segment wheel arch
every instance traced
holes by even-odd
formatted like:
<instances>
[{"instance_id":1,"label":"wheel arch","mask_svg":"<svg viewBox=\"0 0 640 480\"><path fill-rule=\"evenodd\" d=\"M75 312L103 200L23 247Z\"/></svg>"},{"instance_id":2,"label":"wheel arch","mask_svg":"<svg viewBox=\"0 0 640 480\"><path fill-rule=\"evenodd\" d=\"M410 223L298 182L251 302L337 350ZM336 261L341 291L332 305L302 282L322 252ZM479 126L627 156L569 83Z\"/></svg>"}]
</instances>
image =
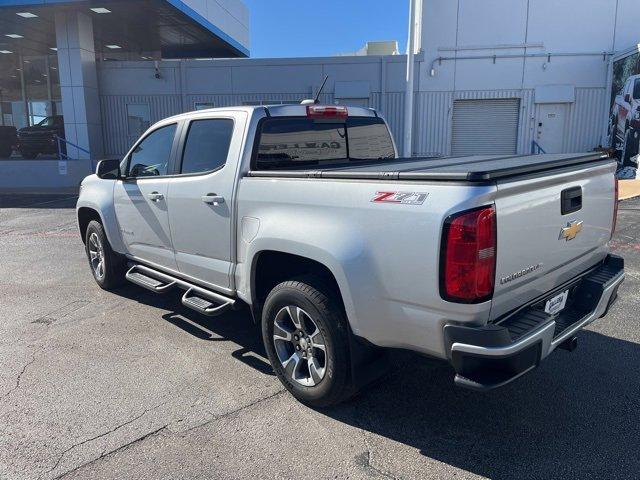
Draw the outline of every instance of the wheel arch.
<instances>
[{"instance_id":1,"label":"wheel arch","mask_svg":"<svg viewBox=\"0 0 640 480\"><path fill-rule=\"evenodd\" d=\"M84 244L86 241L86 232L89 224L92 220L96 220L104 226L104 223L98 211L92 208L88 207L80 207L77 211L77 215L78 225L80 232L81 238Z\"/></svg>"},{"instance_id":2,"label":"wheel arch","mask_svg":"<svg viewBox=\"0 0 640 480\"><path fill-rule=\"evenodd\" d=\"M351 325L352 321L348 311L349 298L344 286L341 288L340 274L336 275L334 271L322 260L284 250L266 249L255 253L252 258L250 272L250 300L254 321L259 321L264 301L272 288L279 283L299 276L312 274L320 278L325 285L334 293L339 300L346 317Z\"/></svg>"}]
</instances>

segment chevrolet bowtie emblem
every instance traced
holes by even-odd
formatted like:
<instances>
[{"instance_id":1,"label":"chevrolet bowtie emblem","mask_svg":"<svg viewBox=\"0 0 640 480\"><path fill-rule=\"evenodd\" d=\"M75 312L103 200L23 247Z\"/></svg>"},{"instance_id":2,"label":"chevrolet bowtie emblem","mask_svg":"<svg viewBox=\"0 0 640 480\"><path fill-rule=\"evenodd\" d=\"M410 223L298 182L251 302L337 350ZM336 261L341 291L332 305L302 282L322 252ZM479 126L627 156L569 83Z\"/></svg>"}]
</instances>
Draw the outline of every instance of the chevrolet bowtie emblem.
<instances>
[{"instance_id":1,"label":"chevrolet bowtie emblem","mask_svg":"<svg viewBox=\"0 0 640 480\"><path fill-rule=\"evenodd\" d=\"M559 239L564 239L567 241L573 240L582 230L583 222L581 221L568 222L567 226L561 229L560 235Z\"/></svg>"}]
</instances>

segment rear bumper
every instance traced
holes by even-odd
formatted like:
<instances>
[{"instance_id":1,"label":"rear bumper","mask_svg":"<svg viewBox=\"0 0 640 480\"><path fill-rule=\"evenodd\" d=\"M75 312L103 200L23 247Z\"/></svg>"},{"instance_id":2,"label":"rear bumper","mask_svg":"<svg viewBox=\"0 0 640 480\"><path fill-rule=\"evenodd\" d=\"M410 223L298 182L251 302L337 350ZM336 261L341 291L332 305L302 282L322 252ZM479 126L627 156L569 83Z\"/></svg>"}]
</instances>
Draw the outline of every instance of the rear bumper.
<instances>
[{"instance_id":1,"label":"rear bumper","mask_svg":"<svg viewBox=\"0 0 640 480\"><path fill-rule=\"evenodd\" d=\"M503 386L530 371L566 340L573 337L577 332L595 320L605 315L617 296L617 291L624 278L624 259L610 254L601 265L560 287L495 323L481 328L475 328L456 325L445 325L444 332L447 350L456 374L455 381L457 385L477 390L487 390ZM555 315L549 315L539 308L550 297L565 290L570 290L569 302L563 311Z\"/></svg>"}]
</instances>

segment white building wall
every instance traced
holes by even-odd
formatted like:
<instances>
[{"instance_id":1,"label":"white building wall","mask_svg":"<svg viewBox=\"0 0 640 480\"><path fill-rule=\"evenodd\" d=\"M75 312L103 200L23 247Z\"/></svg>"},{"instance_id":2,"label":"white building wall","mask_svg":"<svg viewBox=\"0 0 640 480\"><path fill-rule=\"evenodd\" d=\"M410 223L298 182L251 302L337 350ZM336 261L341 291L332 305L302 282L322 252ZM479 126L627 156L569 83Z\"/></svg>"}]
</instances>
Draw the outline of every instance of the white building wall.
<instances>
[{"instance_id":1,"label":"white building wall","mask_svg":"<svg viewBox=\"0 0 640 480\"><path fill-rule=\"evenodd\" d=\"M129 135L127 131L127 104L148 104L152 122L185 111L193 110L196 103L207 103L218 107L240 105L246 102L298 102L305 98L310 98L320 85L325 75L330 76L320 101L327 103L356 101L368 101L370 107L375 108L387 118L396 139L402 138L402 122L405 61L405 56L381 57L340 57L285 59L244 59L164 61L159 64L161 78L156 80L153 62L100 62L98 69L105 150L108 155L119 155L125 152L135 139L135 135ZM334 96L336 81L354 97L349 100Z\"/></svg>"},{"instance_id":2,"label":"white building wall","mask_svg":"<svg viewBox=\"0 0 640 480\"><path fill-rule=\"evenodd\" d=\"M532 141L537 138L537 125L545 109L535 92L538 87L558 85L574 94L558 107L564 116L564 130L560 148L565 152L590 150L600 144L607 110L606 92L610 53L637 44L640 10L634 0L424 0L422 7L421 53L417 55L413 153L417 155L450 155L453 104L456 100L473 99L518 98L520 105L517 145L519 153L530 153ZM126 103L149 103L152 121L193 108L196 102L223 106L262 101L282 102L295 101L311 96L325 75L329 76L322 102L347 102L334 96L336 82L351 82L360 89L364 84L369 106L377 109L387 118L399 148L402 149L406 57L401 55L382 57L349 57L188 61L167 61L160 64L161 79L155 79L151 62L105 62L98 65L105 146L107 154L122 154L133 140L126 132ZM439 61L441 57L454 58Z\"/></svg>"},{"instance_id":3,"label":"white building wall","mask_svg":"<svg viewBox=\"0 0 640 480\"><path fill-rule=\"evenodd\" d=\"M639 38L640 12L637 0L470 0L423 0L422 48L424 56L420 71L414 152L420 154L431 152L450 153L451 112L455 100L466 98L519 98L521 107L518 141L520 154L529 152L532 140L536 139L536 126L540 120L540 108L535 97L535 87L550 85L573 86L576 100L564 105L566 118L562 151L588 151L600 143L606 115L605 99L610 55L604 55L638 43Z\"/></svg>"}]
</instances>

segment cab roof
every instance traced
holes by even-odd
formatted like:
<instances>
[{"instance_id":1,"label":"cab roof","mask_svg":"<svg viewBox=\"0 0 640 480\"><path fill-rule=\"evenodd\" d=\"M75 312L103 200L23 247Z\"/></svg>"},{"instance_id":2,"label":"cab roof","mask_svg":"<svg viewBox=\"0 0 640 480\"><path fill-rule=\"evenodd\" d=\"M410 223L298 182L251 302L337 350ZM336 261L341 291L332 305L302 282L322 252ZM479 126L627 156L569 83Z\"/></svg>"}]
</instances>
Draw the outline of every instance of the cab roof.
<instances>
[{"instance_id":1,"label":"cab roof","mask_svg":"<svg viewBox=\"0 0 640 480\"><path fill-rule=\"evenodd\" d=\"M251 114L257 110L261 110L266 112L268 116L278 117L289 116L298 116L302 117L307 116L307 105L297 104L280 104L276 105L248 106L239 106L221 107L192 111L179 114L162 120L162 122L173 120L182 120L200 116L207 113L219 112L244 111ZM366 117L377 117L378 115L375 109L351 106L346 106L349 116ZM326 107L330 108L337 107L341 108L344 106L315 104L316 107Z\"/></svg>"}]
</instances>

